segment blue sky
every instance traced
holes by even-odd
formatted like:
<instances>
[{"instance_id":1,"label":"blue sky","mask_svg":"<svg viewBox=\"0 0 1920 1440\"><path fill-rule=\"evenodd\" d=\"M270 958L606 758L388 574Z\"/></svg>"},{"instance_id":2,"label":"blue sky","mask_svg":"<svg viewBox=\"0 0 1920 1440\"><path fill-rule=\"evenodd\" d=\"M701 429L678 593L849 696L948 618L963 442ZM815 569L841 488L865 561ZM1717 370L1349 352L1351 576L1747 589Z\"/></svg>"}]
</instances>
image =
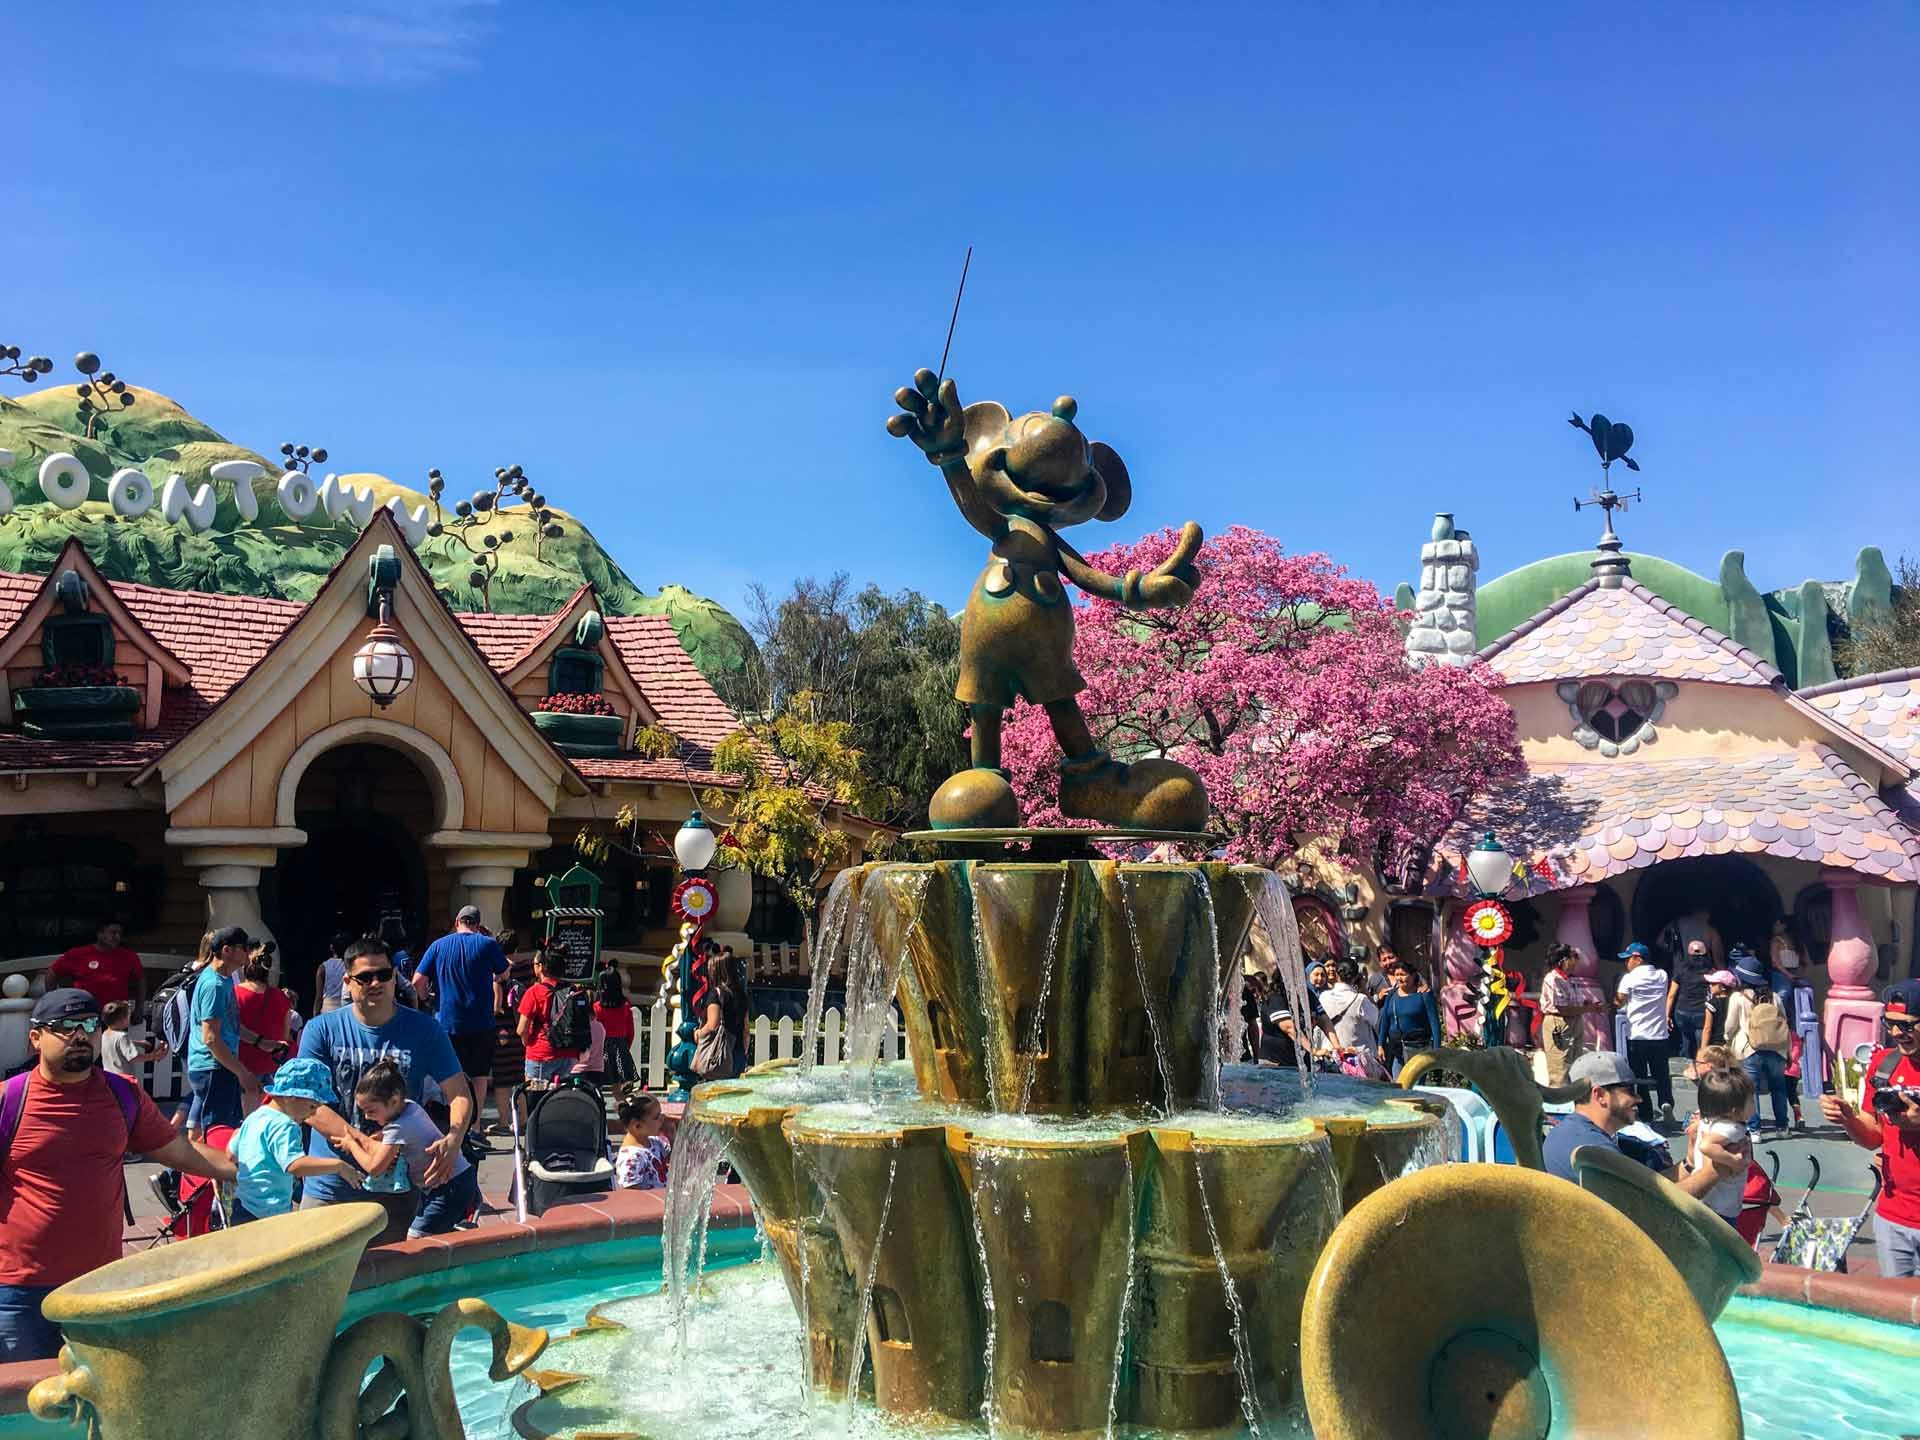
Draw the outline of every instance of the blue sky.
<instances>
[{"instance_id":1,"label":"blue sky","mask_svg":"<svg viewBox=\"0 0 1920 1440\"><path fill-rule=\"evenodd\" d=\"M950 368L964 395L1028 409L1073 392L1084 429L1120 449L1136 482L1129 516L1072 533L1083 549L1184 520L1254 524L1388 585L1410 576L1433 509L1453 509L1481 541L1488 573L1590 542L1598 526L1569 505L1598 475L1588 443L1563 422L1572 407L1632 421L1649 501L1621 524L1629 543L1709 573L1737 545L1761 587L1848 575L1860 544L1915 551L1920 198L1920 11L1906 5L1487 8L1400 6L809 7L288 0L281 4L14 6L0 19L9 150L0 178L0 338L66 360L82 346L257 449L291 438L329 445L337 465L417 482L437 464L458 493L514 461L589 523L643 588L675 580L734 604L748 583L837 570L959 601L982 557L932 469L882 429L894 387L937 358L962 252L977 247Z\"/></svg>"}]
</instances>

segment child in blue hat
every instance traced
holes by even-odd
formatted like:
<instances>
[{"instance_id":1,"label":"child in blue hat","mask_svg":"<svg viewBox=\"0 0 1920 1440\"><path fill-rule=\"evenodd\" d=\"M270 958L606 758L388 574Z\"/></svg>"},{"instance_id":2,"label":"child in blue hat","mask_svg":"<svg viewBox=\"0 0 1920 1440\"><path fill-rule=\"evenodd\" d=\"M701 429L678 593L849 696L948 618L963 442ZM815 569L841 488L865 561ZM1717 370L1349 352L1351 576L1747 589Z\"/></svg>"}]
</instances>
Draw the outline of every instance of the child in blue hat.
<instances>
[{"instance_id":1,"label":"child in blue hat","mask_svg":"<svg viewBox=\"0 0 1920 1440\"><path fill-rule=\"evenodd\" d=\"M265 1102L245 1119L227 1146L237 1170L235 1201L230 1217L232 1225L291 1211L296 1178L310 1175L333 1175L357 1187L361 1173L345 1160L306 1156L301 1127L318 1107L337 1101L327 1065L316 1059L304 1058L285 1061L265 1084Z\"/></svg>"}]
</instances>

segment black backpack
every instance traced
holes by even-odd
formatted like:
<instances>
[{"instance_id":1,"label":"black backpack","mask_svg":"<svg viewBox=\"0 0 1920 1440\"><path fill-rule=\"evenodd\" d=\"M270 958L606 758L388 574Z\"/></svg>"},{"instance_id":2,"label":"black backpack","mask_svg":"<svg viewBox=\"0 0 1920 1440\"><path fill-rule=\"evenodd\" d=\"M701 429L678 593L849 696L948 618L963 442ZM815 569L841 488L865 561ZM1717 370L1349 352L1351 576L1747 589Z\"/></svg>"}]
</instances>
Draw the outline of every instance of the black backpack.
<instances>
[{"instance_id":1,"label":"black backpack","mask_svg":"<svg viewBox=\"0 0 1920 1440\"><path fill-rule=\"evenodd\" d=\"M562 983L554 986L548 1000L548 1037L550 1045L558 1052L584 1052L591 1047L592 999L588 991L577 985Z\"/></svg>"},{"instance_id":2,"label":"black backpack","mask_svg":"<svg viewBox=\"0 0 1920 1440\"><path fill-rule=\"evenodd\" d=\"M145 1023L149 1036L158 1035L175 1055L184 1057L189 1043L193 992L202 972L197 968L190 968L167 977L146 1004Z\"/></svg>"}]
</instances>

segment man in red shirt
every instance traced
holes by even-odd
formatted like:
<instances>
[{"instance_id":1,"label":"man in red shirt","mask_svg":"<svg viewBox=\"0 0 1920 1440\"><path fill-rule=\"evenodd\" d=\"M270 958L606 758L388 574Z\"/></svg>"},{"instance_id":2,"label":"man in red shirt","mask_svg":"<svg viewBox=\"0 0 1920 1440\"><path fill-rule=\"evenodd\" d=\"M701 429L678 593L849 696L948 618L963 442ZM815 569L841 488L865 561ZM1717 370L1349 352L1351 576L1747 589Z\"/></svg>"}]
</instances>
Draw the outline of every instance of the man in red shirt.
<instances>
[{"instance_id":1,"label":"man in red shirt","mask_svg":"<svg viewBox=\"0 0 1920 1440\"><path fill-rule=\"evenodd\" d=\"M116 1090L97 1065L101 1019L100 1003L82 989L50 990L36 1002L28 1023L38 1066L9 1084L25 1084L10 1135L0 1130L0 1364L55 1357L62 1341L57 1327L44 1320L40 1305L50 1290L121 1256L123 1163L127 1154L143 1154L155 1162L195 1175L231 1180L236 1172L231 1158L178 1135L150 1098L134 1086Z\"/></svg>"},{"instance_id":2,"label":"man in red shirt","mask_svg":"<svg viewBox=\"0 0 1920 1440\"><path fill-rule=\"evenodd\" d=\"M73 947L61 955L48 970L48 987L76 987L88 991L103 1006L118 1001L130 1001L138 1016L145 997L144 972L137 953L122 945L123 927L117 919L105 919L97 927L93 944Z\"/></svg>"},{"instance_id":3,"label":"man in red shirt","mask_svg":"<svg viewBox=\"0 0 1920 1440\"><path fill-rule=\"evenodd\" d=\"M1884 1181L1876 1207L1874 1230L1881 1274L1892 1277L1920 1277L1920 1016L1897 997L1888 1003L1883 1019L1891 1046L1873 1053L1862 1088L1862 1105L1857 1108L1829 1092L1820 1098L1825 1118L1842 1126L1857 1145L1882 1150Z\"/></svg>"}]
</instances>

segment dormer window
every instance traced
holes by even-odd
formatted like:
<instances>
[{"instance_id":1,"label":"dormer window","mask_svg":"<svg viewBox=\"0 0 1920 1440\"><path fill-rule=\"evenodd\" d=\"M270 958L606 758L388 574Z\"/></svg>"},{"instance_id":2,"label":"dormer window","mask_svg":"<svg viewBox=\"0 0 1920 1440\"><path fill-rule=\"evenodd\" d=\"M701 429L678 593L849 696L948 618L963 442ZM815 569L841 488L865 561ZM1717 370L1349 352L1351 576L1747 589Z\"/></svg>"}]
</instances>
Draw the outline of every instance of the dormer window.
<instances>
[{"instance_id":1,"label":"dormer window","mask_svg":"<svg viewBox=\"0 0 1920 1440\"><path fill-rule=\"evenodd\" d=\"M1609 757L1630 752L1657 739L1656 721L1663 715L1665 704L1678 691L1674 682L1630 679L1617 682L1601 679L1592 679L1580 682L1562 682L1555 690L1567 704L1574 723L1573 737L1585 747Z\"/></svg>"}]
</instances>

